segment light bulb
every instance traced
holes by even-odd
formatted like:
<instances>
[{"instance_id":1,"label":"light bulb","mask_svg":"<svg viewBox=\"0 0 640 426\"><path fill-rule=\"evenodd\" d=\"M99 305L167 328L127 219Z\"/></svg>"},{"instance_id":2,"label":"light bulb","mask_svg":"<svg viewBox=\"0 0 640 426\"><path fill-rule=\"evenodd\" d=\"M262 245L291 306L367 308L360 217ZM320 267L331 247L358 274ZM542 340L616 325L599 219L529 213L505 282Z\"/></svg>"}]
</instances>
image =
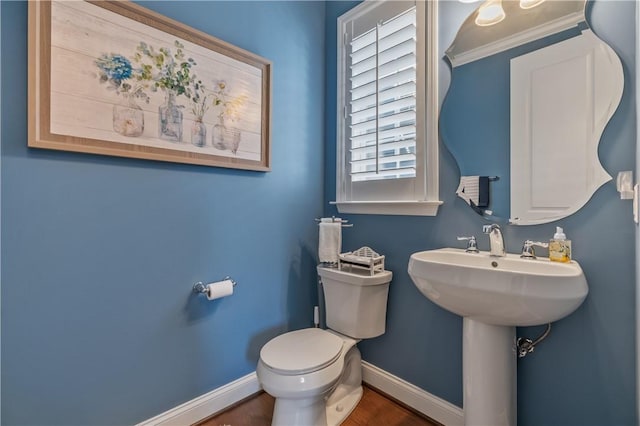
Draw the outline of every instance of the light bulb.
<instances>
[{"instance_id":1,"label":"light bulb","mask_svg":"<svg viewBox=\"0 0 640 426\"><path fill-rule=\"evenodd\" d=\"M488 0L479 8L477 18L476 16L475 23L479 26L488 26L496 24L502 21L506 16L503 8L501 0Z\"/></svg>"}]
</instances>

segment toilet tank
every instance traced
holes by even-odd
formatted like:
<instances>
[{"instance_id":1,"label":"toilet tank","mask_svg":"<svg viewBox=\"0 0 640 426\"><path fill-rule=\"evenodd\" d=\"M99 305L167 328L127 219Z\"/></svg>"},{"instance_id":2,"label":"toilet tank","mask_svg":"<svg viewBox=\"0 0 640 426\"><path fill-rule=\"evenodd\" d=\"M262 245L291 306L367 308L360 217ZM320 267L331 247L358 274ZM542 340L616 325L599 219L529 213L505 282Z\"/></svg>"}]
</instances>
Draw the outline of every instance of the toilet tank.
<instances>
[{"instance_id":1,"label":"toilet tank","mask_svg":"<svg viewBox=\"0 0 640 426\"><path fill-rule=\"evenodd\" d=\"M371 276L368 271L353 270L348 271L318 266L317 270L322 282L325 299L326 323L328 328L350 337L360 339L376 337L384 334L385 330L388 290L392 277L392 271L383 271Z\"/></svg>"}]
</instances>

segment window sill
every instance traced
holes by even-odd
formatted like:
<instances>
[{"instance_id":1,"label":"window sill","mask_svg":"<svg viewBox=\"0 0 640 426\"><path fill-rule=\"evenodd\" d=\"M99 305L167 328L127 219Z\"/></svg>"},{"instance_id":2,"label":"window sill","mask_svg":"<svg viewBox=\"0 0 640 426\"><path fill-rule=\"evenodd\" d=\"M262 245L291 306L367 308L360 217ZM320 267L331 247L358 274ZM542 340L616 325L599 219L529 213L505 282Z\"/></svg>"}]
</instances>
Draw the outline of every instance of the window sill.
<instances>
[{"instance_id":1,"label":"window sill","mask_svg":"<svg viewBox=\"0 0 640 426\"><path fill-rule=\"evenodd\" d=\"M363 201L337 201L329 203L337 206L339 213L364 214L394 215L417 216L437 216L438 207L444 202L440 201L377 201L373 202Z\"/></svg>"}]
</instances>

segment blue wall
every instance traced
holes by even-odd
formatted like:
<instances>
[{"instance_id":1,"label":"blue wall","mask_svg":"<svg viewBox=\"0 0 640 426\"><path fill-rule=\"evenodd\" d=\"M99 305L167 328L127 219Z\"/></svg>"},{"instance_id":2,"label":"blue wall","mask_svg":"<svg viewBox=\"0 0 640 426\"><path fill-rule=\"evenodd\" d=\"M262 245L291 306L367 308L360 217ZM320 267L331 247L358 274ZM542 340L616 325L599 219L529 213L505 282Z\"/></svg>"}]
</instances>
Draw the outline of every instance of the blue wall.
<instances>
[{"instance_id":1,"label":"blue wall","mask_svg":"<svg viewBox=\"0 0 640 426\"><path fill-rule=\"evenodd\" d=\"M1 2L2 184L2 424L125 424L146 419L255 370L260 345L283 330L308 326L315 297L316 230L312 218L337 212L326 203L335 199L335 19L355 2L329 2L325 4L310 2L144 2L144 6L273 60L273 171L268 174L32 149L26 147L27 4ZM571 316L554 324L552 333L532 356L519 362L519 425L635 425L634 246L630 202L620 201L612 182L599 189L583 210L559 222L573 240L575 254L589 279L590 293L582 307ZM395 272L389 298L387 334L360 344L365 359L457 405L461 405L461 319L433 305L418 292L405 271L411 252L457 244L455 235L477 234L481 250L489 246L479 233L483 221L454 195L460 173L454 159L443 146L440 159L442 208L436 218L351 215L355 227L344 230L344 249L369 245L387 255L387 267ZM604 134L599 150L604 167L612 174L634 168L634 3L597 1L590 10L589 19L595 32L615 48L624 63L626 83L622 104ZM210 303L189 294L194 281L216 279L230 274L239 282L235 296ZM444 53L457 28L474 6L441 1L440 51ZM517 252L524 238L546 239L553 233L555 223L531 227L508 227L505 231L508 251ZM449 82L448 67L442 61L440 85L443 97ZM540 328L521 329L520 334L535 335Z\"/></svg>"},{"instance_id":2,"label":"blue wall","mask_svg":"<svg viewBox=\"0 0 640 426\"><path fill-rule=\"evenodd\" d=\"M536 350L534 355L518 362L518 422L519 426L562 425L636 425L635 402L635 245L630 203L619 199L614 183L610 182L598 190L586 206L577 213L556 223L523 227L508 226L504 231L508 252L518 252L524 239L544 240L551 237L556 225L563 226L573 242L575 257L582 265L590 286L590 293L584 304L572 315L555 323L551 334ZM386 335L360 343L364 359L420 387L457 405L462 406L461 319L432 304L418 292L407 274L407 265L410 254L421 250L460 245L454 238L458 235L478 235L481 250L488 250L488 240L481 235L481 227L485 222L454 194L459 180L458 165L441 143L440 166L440 197L444 202L437 217L420 217L345 215L355 225L343 234L343 249L352 249L366 244L387 256L386 266L395 273L389 296ZM635 22L635 4L631 1L599 1L588 8L588 19L595 33L608 42L621 57L625 74L625 89L621 105L605 131L600 146L600 157L605 168L614 176L621 170L633 170L635 165ZM335 18L353 6L353 2L328 2L327 7L327 102L325 109L327 116L325 202L335 200ZM452 1L440 3L440 57L455 36L456 29L476 6ZM445 95L450 79L449 69L442 60L440 83L441 97ZM519 335L534 336L542 331L540 327L519 329ZM338 214L334 208L325 204L325 214Z\"/></svg>"},{"instance_id":3,"label":"blue wall","mask_svg":"<svg viewBox=\"0 0 640 426\"><path fill-rule=\"evenodd\" d=\"M2 102L2 266L2 424L129 424L144 420L255 370L260 346L282 330L310 326L317 297L315 272L317 235L314 219L323 213L324 75L324 4L320 2L144 2L144 6L273 61L272 173L261 173L42 150L27 149L27 5L23 2L1 2ZM229 274L239 282L234 295L211 303L190 293L193 282L219 279Z\"/></svg>"}]
</instances>

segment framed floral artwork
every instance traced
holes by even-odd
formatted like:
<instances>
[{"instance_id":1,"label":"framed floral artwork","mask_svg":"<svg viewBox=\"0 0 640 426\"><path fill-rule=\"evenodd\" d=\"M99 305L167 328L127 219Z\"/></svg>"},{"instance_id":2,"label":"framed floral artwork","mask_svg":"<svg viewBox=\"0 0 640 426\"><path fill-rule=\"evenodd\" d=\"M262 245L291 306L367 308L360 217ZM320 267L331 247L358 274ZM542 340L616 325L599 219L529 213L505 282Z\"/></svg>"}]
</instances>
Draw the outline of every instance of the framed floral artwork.
<instances>
[{"instance_id":1,"label":"framed floral artwork","mask_svg":"<svg viewBox=\"0 0 640 426\"><path fill-rule=\"evenodd\" d=\"M29 145L33 147L261 171L270 171L270 129L271 63L265 59L127 1L35 1L29 3Z\"/></svg>"}]
</instances>

